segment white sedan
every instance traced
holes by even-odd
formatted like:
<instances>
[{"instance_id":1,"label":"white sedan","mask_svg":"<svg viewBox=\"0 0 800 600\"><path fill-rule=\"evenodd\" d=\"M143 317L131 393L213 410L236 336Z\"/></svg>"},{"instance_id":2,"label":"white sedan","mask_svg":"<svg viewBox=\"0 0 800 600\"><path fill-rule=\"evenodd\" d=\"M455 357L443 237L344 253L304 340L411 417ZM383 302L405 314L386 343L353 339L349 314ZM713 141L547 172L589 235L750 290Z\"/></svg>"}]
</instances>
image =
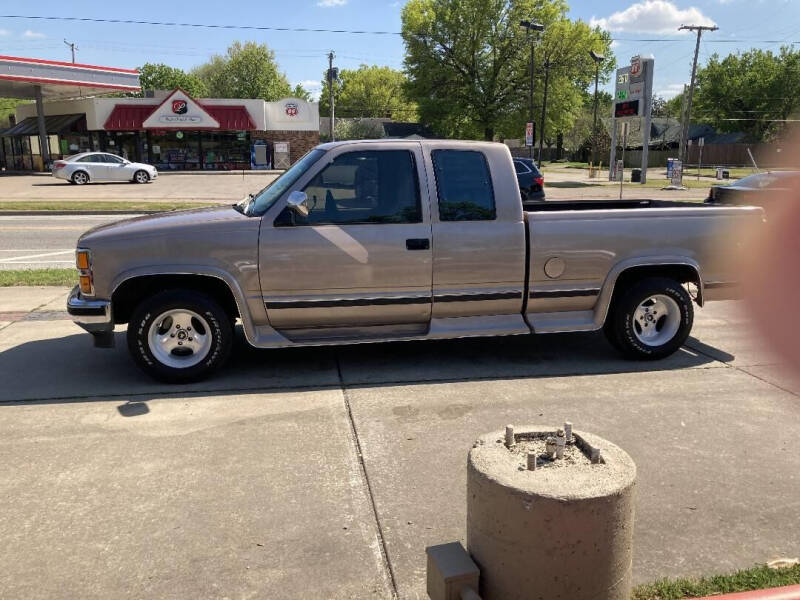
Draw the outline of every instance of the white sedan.
<instances>
[{"instance_id":1,"label":"white sedan","mask_svg":"<svg viewBox=\"0 0 800 600\"><path fill-rule=\"evenodd\" d=\"M131 162L114 154L98 152L89 152L73 155L57 161L53 163L52 173L54 177L61 178L79 186L92 181L128 181L136 183L147 183L157 178L158 174L156 168L147 164Z\"/></svg>"}]
</instances>

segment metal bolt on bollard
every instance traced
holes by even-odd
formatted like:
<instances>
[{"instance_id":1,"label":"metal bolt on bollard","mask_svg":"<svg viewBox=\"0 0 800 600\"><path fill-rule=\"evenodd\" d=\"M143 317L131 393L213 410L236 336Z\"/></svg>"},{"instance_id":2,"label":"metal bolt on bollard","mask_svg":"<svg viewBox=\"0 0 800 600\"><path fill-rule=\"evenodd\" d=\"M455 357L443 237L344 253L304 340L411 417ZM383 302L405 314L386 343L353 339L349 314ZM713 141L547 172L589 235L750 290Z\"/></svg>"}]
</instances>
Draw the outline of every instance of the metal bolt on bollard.
<instances>
[{"instance_id":1,"label":"metal bolt on bollard","mask_svg":"<svg viewBox=\"0 0 800 600\"><path fill-rule=\"evenodd\" d=\"M537 456L535 452L529 452L527 455L527 466L528 470L535 471L537 467Z\"/></svg>"},{"instance_id":2,"label":"metal bolt on bollard","mask_svg":"<svg viewBox=\"0 0 800 600\"><path fill-rule=\"evenodd\" d=\"M512 425L506 425L505 430L505 446L508 448L515 446L514 429Z\"/></svg>"}]
</instances>

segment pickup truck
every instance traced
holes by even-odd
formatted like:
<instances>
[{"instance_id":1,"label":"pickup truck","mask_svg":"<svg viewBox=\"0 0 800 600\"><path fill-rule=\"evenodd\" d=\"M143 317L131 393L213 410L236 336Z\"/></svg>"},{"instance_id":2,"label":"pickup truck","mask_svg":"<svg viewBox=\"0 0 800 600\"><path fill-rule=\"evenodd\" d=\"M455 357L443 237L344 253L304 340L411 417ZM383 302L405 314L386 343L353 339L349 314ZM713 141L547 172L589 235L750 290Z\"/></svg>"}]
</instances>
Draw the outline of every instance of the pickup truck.
<instances>
[{"instance_id":1,"label":"pickup truck","mask_svg":"<svg viewBox=\"0 0 800 600\"><path fill-rule=\"evenodd\" d=\"M506 145L489 142L376 140L329 143L316 147L264 189L237 204L145 216L96 227L81 236L75 256L81 281L68 298L68 313L104 347L113 346L115 325L127 323L127 344L136 364L153 377L173 383L202 379L223 364L231 351L237 318L249 343L261 348L604 330L613 347L633 359L660 359L676 351L690 334L694 305L737 295L737 260L744 251L742 231L761 226L761 208L712 206L677 202L548 202L524 213L512 158Z\"/></svg>"}]
</instances>

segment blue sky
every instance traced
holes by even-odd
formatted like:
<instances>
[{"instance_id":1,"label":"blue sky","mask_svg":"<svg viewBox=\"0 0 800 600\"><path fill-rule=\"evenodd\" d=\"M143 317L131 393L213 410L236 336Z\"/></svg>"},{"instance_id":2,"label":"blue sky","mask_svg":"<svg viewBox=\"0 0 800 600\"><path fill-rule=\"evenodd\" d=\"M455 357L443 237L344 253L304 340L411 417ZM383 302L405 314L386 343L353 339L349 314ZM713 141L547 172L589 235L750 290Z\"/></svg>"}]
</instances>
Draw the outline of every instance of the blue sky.
<instances>
[{"instance_id":1,"label":"blue sky","mask_svg":"<svg viewBox=\"0 0 800 600\"><path fill-rule=\"evenodd\" d=\"M0 53L69 61L69 48L64 45L63 38L78 43L77 62L133 68L145 62L162 62L186 69L205 61L213 53L223 53L231 41L250 39L267 43L275 52L279 64L292 83L300 83L314 92L326 66L326 53L334 49L338 67L353 68L362 63L402 67L403 43L398 35L363 35L299 32L245 31L80 22L61 22L0 18ZM715 51L726 53L755 46L770 49L779 49L780 43L766 43L762 40L782 40L800 42L800 0L572 0L570 17L596 23L610 30L615 38L614 50L621 65L636 53L655 55L655 91L667 97L675 94L689 78L695 37L675 32L680 23L716 23L721 30L704 35L700 53L701 62ZM178 3L144 0L138 2L39 0L35 2L0 1L0 14L16 14L289 27L399 31L402 0L262 0L258 2L195 0ZM661 42L630 41L641 38L666 40Z\"/></svg>"}]
</instances>

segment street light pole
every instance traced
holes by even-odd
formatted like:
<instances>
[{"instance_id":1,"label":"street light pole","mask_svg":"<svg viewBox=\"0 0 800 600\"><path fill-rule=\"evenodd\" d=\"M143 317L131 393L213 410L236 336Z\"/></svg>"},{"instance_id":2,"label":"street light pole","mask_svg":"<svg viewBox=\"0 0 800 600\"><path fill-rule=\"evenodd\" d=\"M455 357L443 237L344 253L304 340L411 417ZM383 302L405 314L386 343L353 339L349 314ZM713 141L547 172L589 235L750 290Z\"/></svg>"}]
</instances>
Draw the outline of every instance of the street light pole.
<instances>
[{"instance_id":1,"label":"street light pole","mask_svg":"<svg viewBox=\"0 0 800 600\"><path fill-rule=\"evenodd\" d=\"M534 70L535 66L534 57L534 42L531 40L530 49L530 75L529 98L529 123L534 123ZM532 133L532 142L529 148L529 158L533 161L533 131Z\"/></svg>"},{"instance_id":2,"label":"street light pole","mask_svg":"<svg viewBox=\"0 0 800 600\"><path fill-rule=\"evenodd\" d=\"M604 56L596 53L593 50L589 52L591 57L594 61L596 66L594 100L593 120L592 139L592 152L591 157L592 167L593 169L596 162L597 136L597 121L598 99L598 91L599 69L600 63L604 60Z\"/></svg>"},{"instance_id":3,"label":"street light pole","mask_svg":"<svg viewBox=\"0 0 800 600\"><path fill-rule=\"evenodd\" d=\"M539 136L539 145L538 166L541 171L542 165L542 160L545 126L545 122L547 106L547 99L550 65L550 61L547 59L544 66L545 71L545 75L541 121Z\"/></svg>"},{"instance_id":4,"label":"street light pole","mask_svg":"<svg viewBox=\"0 0 800 600\"><path fill-rule=\"evenodd\" d=\"M529 123L534 123L534 82L535 84L534 71L535 64L534 59L535 39L531 34L534 32L540 32L544 30L544 26L529 20L522 20L519 25L526 29L531 40L530 51L530 75L529 98ZM529 147L529 156L532 161L533 158L534 146L533 141Z\"/></svg>"}]
</instances>

